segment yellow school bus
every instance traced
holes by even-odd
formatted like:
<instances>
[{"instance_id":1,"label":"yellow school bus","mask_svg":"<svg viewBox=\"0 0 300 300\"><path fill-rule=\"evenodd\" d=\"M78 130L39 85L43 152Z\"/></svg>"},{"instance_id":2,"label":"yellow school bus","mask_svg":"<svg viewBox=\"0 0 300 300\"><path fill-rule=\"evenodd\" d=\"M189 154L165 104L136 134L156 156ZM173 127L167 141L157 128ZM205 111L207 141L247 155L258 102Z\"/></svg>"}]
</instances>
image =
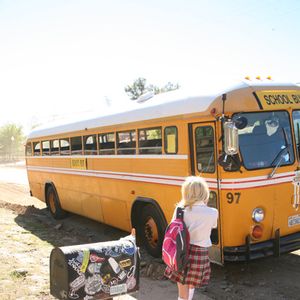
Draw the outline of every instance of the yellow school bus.
<instances>
[{"instance_id":1,"label":"yellow school bus","mask_svg":"<svg viewBox=\"0 0 300 300\"><path fill-rule=\"evenodd\" d=\"M167 224L170 220L176 203L180 200L180 187L187 175L204 176L211 190L209 204L219 210L218 228L213 230L211 237L213 244L210 250L210 258L219 264L228 261L244 261L292 251L300 248L300 175L299 166L300 134L300 87L294 84L279 83L267 80L246 80L233 87L207 95L193 96L184 95L180 90L141 99L132 108L125 111L70 123L36 129L29 134L26 146L26 161L31 194L45 202L54 218L62 218L69 211L127 231L135 226L138 235L148 252L154 256L160 256L162 241Z\"/></svg>"}]
</instances>

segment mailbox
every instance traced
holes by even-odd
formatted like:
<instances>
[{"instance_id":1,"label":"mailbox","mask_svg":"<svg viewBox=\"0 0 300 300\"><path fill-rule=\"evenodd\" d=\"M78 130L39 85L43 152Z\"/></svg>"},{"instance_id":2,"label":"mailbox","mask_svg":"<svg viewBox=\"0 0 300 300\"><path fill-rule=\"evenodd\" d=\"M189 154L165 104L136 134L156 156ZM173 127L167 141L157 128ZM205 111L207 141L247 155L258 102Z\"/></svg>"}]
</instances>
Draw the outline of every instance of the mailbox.
<instances>
[{"instance_id":1,"label":"mailbox","mask_svg":"<svg viewBox=\"0 0 300 300\"><path fill-rule=\"evenodd\" d=\"M51 253L50 258L50 293L55 297L61 299L81 299L85 300L96 299L107 299L124 294L136 292L139 288L139 263L140 261L139 250L136 246L134 237L131 235L116 241L104 242L89 244L54 248Z\"/></svg>"}]
</instances>

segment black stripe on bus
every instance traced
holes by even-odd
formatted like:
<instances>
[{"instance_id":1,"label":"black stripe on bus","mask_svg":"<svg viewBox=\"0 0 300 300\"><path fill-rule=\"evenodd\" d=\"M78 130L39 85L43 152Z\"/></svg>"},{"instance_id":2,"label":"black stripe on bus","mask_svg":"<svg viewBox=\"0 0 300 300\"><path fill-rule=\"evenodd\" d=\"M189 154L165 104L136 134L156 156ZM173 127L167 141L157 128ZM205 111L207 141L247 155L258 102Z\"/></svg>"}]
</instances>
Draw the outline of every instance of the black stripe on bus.
<instances>
[{"instance_id":1,"label":"black stripe on bus","mask_svg":"<svg viewBox=\"0 0 300 300\"><path fill-rule=\"evenodd\" d=\"M188 124L189 140L190 154L191 170L191 175L195 175L195 169L194 152L194 145L193 140L194 136L193 129L193 124Z\"/></svg>"},{"instance_id":2,"label":"black stripe on bus","mask_svg":"<svg viewBox=\"0 0 300 300\"><path fill-rule=\"evenodd\" d=\"M255 98L260 109L263 110L263 107L258 97L254 91L253 94Z\"/></svg>"}]
</instances>

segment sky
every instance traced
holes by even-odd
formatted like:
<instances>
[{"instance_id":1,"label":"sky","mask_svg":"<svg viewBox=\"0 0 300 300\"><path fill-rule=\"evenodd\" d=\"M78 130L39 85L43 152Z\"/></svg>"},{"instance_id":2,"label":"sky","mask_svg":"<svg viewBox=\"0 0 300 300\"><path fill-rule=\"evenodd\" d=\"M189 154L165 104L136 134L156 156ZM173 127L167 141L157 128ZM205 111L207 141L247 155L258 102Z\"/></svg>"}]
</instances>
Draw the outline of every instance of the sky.
<instances>
[{"instance_id":1,"label":"sky","mask_svg":"<svg viewBox=\"0 0 300 300\"><path fill-rule=\"evenodd\" d=\"M272 76L274 80L283 81L300 82L300 0L255 0L249 1L235 0L150 0L4 0L0 0L0 126L9 123L16 123L23 126L25 133L34 125L65 117L81 116L87 112L104 113L109 104L111 109L129 106L129 98L124 91L124 87L139 77L146 78L148 83L161 86L170 81L179 84L182 89L201 91L208 87L214 88L240 82L246 76L253 78L258 75L262 77Z\"/></svg>"}]
</instances>

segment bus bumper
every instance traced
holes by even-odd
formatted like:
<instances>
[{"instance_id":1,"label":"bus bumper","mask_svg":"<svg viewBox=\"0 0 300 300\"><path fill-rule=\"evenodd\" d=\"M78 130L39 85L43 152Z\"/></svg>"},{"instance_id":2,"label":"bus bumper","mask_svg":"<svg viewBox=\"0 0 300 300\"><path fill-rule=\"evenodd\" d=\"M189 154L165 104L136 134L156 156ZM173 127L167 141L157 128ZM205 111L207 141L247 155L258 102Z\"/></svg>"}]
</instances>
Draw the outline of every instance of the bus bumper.
<instances>
[{"instance_id":1,"label":"bus bumper","mask_svg":"<svg viewBox=\"0 0 300 300\"><path fill-rule=\"evenodd\" d=\"M290 252L295 250L300 249L300 232L295 233L280 237L280 229L277 229L275 233L275 238L267 241L251 244L250 235L246 237L246 242L244 246L226 247L223 248L224 254L224 261L232 262L237 261L248 261L269 256L280 256L280 254Z\"/></svg>"}]
</instances>

